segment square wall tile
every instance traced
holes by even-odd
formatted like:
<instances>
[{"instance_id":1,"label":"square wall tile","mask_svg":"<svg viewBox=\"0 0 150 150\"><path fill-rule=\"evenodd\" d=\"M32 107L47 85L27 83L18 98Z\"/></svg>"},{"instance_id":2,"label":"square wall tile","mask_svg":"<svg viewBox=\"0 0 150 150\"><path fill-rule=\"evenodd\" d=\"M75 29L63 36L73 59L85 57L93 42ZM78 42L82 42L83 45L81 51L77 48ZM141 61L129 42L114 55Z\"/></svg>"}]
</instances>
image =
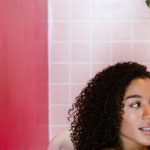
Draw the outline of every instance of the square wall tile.
<instances>
[{"instance_id":1,"label":"square wall tile","mask_svg":"<svg viewBox=\"0 0 150 150\"><path fill-rule=\"evenodd\" d=\"M99 62L104 61L110 61L111 59L111 54L110 43L93 43L93 47L92 54L93 52L92 56L93 54L93 59L91 60L96 61L101 61Z\"/></svg>"},{"instance_id":2,"label":"square wall tile","mask_svg":"<svg viewBox=\"0 0 150 150\"><path fill-rule=\"evenodd\" d=\"M112 6L113 7L112 14L112 18L115 19L131 19L133 17L134 9L135 2L131 1L132 0L128 0L122 1L124 0L119 1L121 0L116 0Z\"/></svg>"},{"instance_id":3,"label":"square wall tile","mask_svg":"<svg viewBox=\"0 0 150 150\"><path fill-rule=\"evenodd\" d=\"M136 21L138 22L134 22L134 26L133 30L134 34L133 32L134 36L134 40L150 40L150 21Z\"/></svg>"},{"instance_id":4,"label":"square wall tile","mask_svg":"<svg viewBox=\"0 0 150 150\"><path fill-rule=\"evenodd\" d=\"M115 22L113 22L112 27L112 39L115 40L131 40L131 23L127 21L121 21L123 22L117 21Z\"/></svg>"},{"instance_id":5,"label":"square wall tile","mask_svg":"<svg viewBox=\"0 0 150 150\"><path fill-rule=\"evenodd\" d=\"M72 61L89 61L90 59L90 47L89 43L72 43L71 47L71 51L72 57L71 55Z\"/></svg>"},{"instance_id":6,"label":"square wall tile","mask_svg":"<svg viewBox=\"0 0 150 150\"><path fill-rule=\"evenodd\" d=\"M54 104L69 104L69 98L70 100L69 93L69 85L52 85L51 88L51 103Z\"/></svg>"},{"instance_id":7,"label":"square wall tile","mask_svg":"<svg viewBox=\"0 0 150 150\"><path fill-rule=\"evenodd\" d=\"M101 0L97 1L98 0L94 1L94 0L92 2L92 12L93 10L92 14L92 18L95 19L111 19L112 17L112 3L109 1L105 0Z\"/></svg>"},{"instance_id":8,"label":"square wall tile","mask_svg":"<svg viewBox=\"0 0 150 150\"><path fill-rule=\"evenodd\" d=\"M70 32L71 36L71 40L76 41L88 41L90 36L90 31L89 30L90 26L89 28L89 22L83 21L73 21L75 22L71 22L71 28L70 26L71 30L70 28L71 34Z\"/></svg>"},{"instance_id":9,"label":"square wall tile","mask_svg":"<svg viewBox=\"0 0 150 150\"><path fill-rule=\"evenodd\" d=\"M69 64L51 64L51 81L52 83L59 82L68 82L69 80Z\"/></svg>"},{"instance_id":10,"label":"square wall tile","mask_svg":"<svg viewBox=\"0 0 150 150\"><path fill-rule=\"evenodd\" d=\"M148 43L142 43L138 42L140 43L135 43L133 49L133 60L136 61L141 61L146 62L144 61L149 62L150 62L150 42Z\"/></svg>"},{"instance_id":11,"label":"square wall tile","mask_svg":"<svg viewBox=\"0 0 150 150\"><path fill-rule=\"evenodd\" d=\"M61 19L69 19L69 2L65 0L54 0L56 1L51 1L52 8L52 12L53 18L54 20Z\"/></svg>"},{"instance_id":12,"label":"square wall tile","mask_svg":"<svg viewBox=\"0 0 150 150\"><path fill-rule=\"evenodd\" d=\"M72 1L71 2L71 18L74 19L89 19L90 17L90 5L89 0L81 0L83 1L79 0L74 0Z\"/></svg>"},{"instance_id":13,"label":"square wall tile","mask_svg":"<svg viewBox=\"0 0 150 150\"><path fill-rule=\"evenodd\" d=\"M90 65L86 64L72 64L71 71L71 81L74 82L87 82L89 80L90 74Z\"/></svg>"},{"instance_id":14,"label":"square wall tile","mask_svg":"<svg viewBox=\"0 0 150 150\"><path fill-rule=\"evenodd\" d=\"M48 61L55 61L59 62L64 61L69 61L69 44L67 43L52 43L51 45L50 56L50 60Z\"/></svg>"},{"instance_id":15,"label":"square wall tile","mask_svg":"<svg viewBox=\"0 0 150 150\"><path fill-rule=\"evenodd\" d=\"M93 21L92 27L93 33L92 37L93 35L93 40L99 41L102 40L110 40L111 34L111 22L107 21L95 21L94 23Z\"/></svg>"},{"instance_id":16,"label":"square wall tile","mask_svg":"<svg viewBox=\"0 0 150 150\"><path fill-rule=\"evenodd\" d=\"M131 53L132 55L131 50L131 43L113 43L112 48L112 60L115 61L131 61L132 58Z\"/></svg>"},{"instance_id":17,"label":"square wall tile","mask_svg":"<svg viewBox=\"0 0 150 150\"><path fill-rule=\"evenodd\" d=\"M54 125L62 125L60 124L67 125L69 123L68 120L67 121L69 107L67 106L60 106L54 105L56 106L51 106L51 124Z\"/></svg>"},{"instance_id":18,"label":"square wall tile","mask_svg":"<svg viewBox=\"0 0 150 150\"><path fill-rule=\"evenodd\" d=\"M52 36L52 40L55 41L64 41L69 40L69 23L67 22L55 22L53 23Z\"/></svg>"}]
</instances>

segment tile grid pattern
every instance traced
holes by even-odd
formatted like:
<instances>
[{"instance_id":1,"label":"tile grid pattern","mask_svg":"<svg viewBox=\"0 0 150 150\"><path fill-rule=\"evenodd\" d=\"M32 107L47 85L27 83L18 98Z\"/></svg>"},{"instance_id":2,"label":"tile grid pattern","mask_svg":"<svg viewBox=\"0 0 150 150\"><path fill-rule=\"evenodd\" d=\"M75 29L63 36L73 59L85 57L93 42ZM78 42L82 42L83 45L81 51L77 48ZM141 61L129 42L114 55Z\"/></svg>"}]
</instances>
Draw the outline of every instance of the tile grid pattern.
<instances>
[{"instance_id":1,"label":"tile grid pattern","mask_svg":"<svg viewBox=\"0 0 150 150\"><path fill-rule=\"evenodd\" d=\"M113 0L109 1L105 0L51 0L52 13L53 17L53 24L52 39L49 50L49 88L49 116L50 124L49 122L50 139L56 134L61 131L69 125L66 119L68 109L85 84L95 73L110 64L112 64L118 61L126 61L131 60L146 64L150 69L150 9L146 5L144 1L138 0L125 0L127 1Z\"/></svg>"}]
</instances>

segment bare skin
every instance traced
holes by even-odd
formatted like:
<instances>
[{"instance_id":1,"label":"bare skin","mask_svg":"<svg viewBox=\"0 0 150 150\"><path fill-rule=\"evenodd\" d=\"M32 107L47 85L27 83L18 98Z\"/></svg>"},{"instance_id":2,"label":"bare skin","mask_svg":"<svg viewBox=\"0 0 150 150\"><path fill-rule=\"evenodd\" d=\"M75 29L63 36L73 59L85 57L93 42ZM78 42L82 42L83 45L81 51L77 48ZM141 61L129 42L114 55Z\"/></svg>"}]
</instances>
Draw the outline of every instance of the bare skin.
<instances>
[{"instance_id":1,"label":"bare skin","mask_svg":"<svg viewBox=\"0 0 150 150\"><path fill-rule=\"evenodd\" d=\"M73 145L70 139L69 134L70 136L70 131L67 129L65 130L58 135L53 138L50 142L48 149L49 150L74 150L73 147Z\"/></svg>"},{"instance_id":2,"label":"bare skin","mask_svg":"<svg viewBox=\"0 0 150 150\"><path fill-rule=\"evenodd\" d=\"M127 88L127 90L126 90L123 102L125 106L123 110L124 110L124 113L120 131L120 139L122 146L123 150L132 150L130 149L139 150L147 150L147 146L149 146L150 144L150 79L148 78L143 78L145 79L140 78L138 79L133 80Z\"/></svg>"}]
</instances>

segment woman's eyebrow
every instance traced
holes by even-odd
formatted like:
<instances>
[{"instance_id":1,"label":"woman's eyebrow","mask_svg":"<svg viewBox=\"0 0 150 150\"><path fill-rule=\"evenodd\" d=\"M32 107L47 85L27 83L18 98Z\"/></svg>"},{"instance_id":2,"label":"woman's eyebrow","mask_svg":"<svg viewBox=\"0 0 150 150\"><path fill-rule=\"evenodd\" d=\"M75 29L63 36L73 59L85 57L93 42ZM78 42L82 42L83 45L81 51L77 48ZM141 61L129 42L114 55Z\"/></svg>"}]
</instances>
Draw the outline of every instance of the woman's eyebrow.
<instances>
[{"instance_id":1,"label":"woman's eyebrow","mask_svg":"<svg viewBox=\"0 0 150 150\"><path fill-rule=\"evenodd\" d=\"M142 96L138 95L130 95L126 97L125 96L125 100L131 98L144 98Z\"/></svg>"}]
</instances>

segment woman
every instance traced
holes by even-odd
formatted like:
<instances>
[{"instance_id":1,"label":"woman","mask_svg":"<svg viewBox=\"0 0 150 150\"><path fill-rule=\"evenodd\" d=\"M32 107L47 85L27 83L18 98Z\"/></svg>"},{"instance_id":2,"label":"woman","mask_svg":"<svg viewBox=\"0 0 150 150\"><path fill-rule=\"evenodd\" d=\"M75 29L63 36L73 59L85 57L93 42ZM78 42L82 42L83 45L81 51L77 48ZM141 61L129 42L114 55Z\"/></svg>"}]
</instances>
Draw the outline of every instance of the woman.
<instances>
[{"instance_id":1,"label":"woman","mask_svg":"<svg viewBox=\"0 0 150 150\"><path fill-rule=\"evenodd\" d=\"M71 123L71 140L74 146L74 150L110 150L108 149L117 150L148 150L150 145L150 73L145 66L139 64L134 62L126 62L124 63L118 63L112 66L110 66L98 73L96 75L92 80L90 80L86 87L83 89L78 97L76 97L75 102L72 107L69 111L69 121L72 117L73 121Z\"/></svg>"}]
</instances>

